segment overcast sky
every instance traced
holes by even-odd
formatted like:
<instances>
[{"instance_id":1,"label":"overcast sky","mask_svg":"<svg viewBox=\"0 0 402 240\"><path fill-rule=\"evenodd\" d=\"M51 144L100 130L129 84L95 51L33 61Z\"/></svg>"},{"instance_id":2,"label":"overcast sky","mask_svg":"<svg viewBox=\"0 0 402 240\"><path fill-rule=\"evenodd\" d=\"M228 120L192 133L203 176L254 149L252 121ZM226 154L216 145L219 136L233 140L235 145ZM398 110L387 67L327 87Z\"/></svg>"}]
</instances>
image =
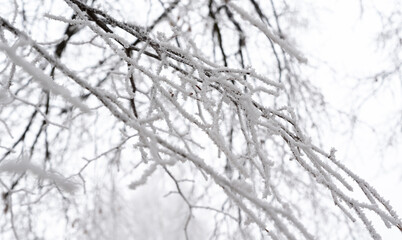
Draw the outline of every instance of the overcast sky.
<instances>
[{"instance_id":1,"label":"overcast sky","mask_svg":"<svg viewBox=\"0 0 402 240\"><path fill-rule=\"evenodd\" d=\"M390 63L388 51L378 44L377 38L382 29L381 19L372 7L375 5L383 11L390 11L396 6L390 1L363 1L366 6L362 9L359 1L341 0L337 1L311 1L314 10L309 10L318 21L310 21L307 28L308 32L302 35L302 47L311 65L316 66L311 72L311 78L316 85L320 86L330 106L332 111L338 110L356 114L357 120L354 131L350 130L350 122L345 122L334 127L329 127L324 140L326 147L334 146L338 150L337 154L338 158L346 162L348 166L378 189L383 196L390 201L398 213L402 214L402 167L401 160L402 148L401 139L402 135L396 118L402 109L402 95L400 80L394 79L382 84L374 82L373 78L359 79L365 76L369 76L381 70ZM378 223L384 233L384 239L400 239L400 233L397 229L389 230L380 222ZM391 136L395 137L392 146L388 141ZM374 94L370 92L382 85L379 91ZM308 6L301 6L301 8L308 8ZM304 5L304 1L298 4ZM358 104L361 108L355 108Z\"/></svg>"}]
</instances>

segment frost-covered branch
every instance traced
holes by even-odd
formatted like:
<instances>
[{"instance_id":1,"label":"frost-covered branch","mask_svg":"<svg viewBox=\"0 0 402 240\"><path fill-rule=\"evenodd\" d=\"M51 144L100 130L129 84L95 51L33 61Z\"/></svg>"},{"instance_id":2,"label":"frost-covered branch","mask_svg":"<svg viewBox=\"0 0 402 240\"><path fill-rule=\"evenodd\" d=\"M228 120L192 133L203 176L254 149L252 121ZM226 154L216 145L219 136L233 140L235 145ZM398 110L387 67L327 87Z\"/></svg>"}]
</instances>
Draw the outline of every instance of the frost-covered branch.
<instances>
[{"instance_id":1,"label":"frost-covered branch","mask_svg":"<svg viewBox=\"0 0 402 240\"><path fill-rule=\"evenodd\" d=\"M29 171L41 178L54 182L56 186L68 191L76 188L68 180L48 170L54 164L60 164L70 176L80 176L86 196L88 186L94 188L98 198L106 198L100 189L104 183L114 202L118 186L123 185L136 192L146 185L161 171L183 202L188 210L185 215L182 228L187 239L191 239L191 226L199 208L217 213L214 225L219 228L218 220L239 223L226 231L253 236L257 233L275 239L315 239L314 232L321 230L313 228L303 214L310 212L298 203L300 199L312 204L312 209L337 207L339 212L353 222L360 220L374 239L381 239L368 212L380 218L387 226L402 229L401 220L392 207L375 189L335 158L333 149L329 154L310 139L294 101L282 100L293 99L294 88L311 89L298 79L291 57L306 64L306 59L292 46L274 33L272 26L253 18L252 10L263 20L269 21L255 1L250 1L250 9L243 9L231 1L208 1L205 18L213 23L191 29L192 17L204 13L191 8L195 3L184 4L176 0L165 6L160 2L164 10L148 27L121 19L114 14L94 5L92 1L65 0L66 5L73 13L72 19L47 13L44 21L66 25L64 36L59 36L53 41L40 41L0 16L0 25L4 41L0 48L6 55L5 69L10 70L10 85L0 85L0 103L4 108L16 106L28 123L20 138L14 141L3 155L4 162L0 166L0 170L20 174L8 178L3 187L7 193L19 194L12 191L19 183L36 190L36 185L24 179L24 172ZM270 67L263 58L248 62L243 54L252 40L246 33L267 37L272 52L266 56L268 63L277 62L277 68L271 72L253 68L253 63ZM34 152L37 141L45 143L43 168L30 162L11 162L12 153L23 150L25 142L32 143L30 160L44 154ZM2 120L11 138L18 127L14 122L16 118L11 111ZM205 27L212 32L212 50L196 37ZM105 176L110 177L110 185L92 178L89 169L106 171ZM323 200L328 194L331 204L314 205L315 201L305 197L315 193ZM81 208L77 202L60 192L59 196L67 206ZM79 111L53 100L46 92L60 96ZM67 157L80 154L95 156L84 158L85 162L71 162ZM27 199L28 205L38 204L50 192L39 192L41 198ZM281 33L277 10L271 2L278 29ZM238 40L236 53L231 56L233 39ZM68 58L71 49L77 49L74 61ZM39 88L25 79L26 74L39 84ZM38 124L35 117L39 112L45 120ZM54 122L61 122L62 129L56 128ZM80 38L74 42L68 42L71 37ZM302 97L312 92L298 92ZM192 179L184 184L178 179ZM26 116L26 109L35 109ZM63 86L55 82L63 79ZM112 216L117 215L112 205ZM256 225L246 227L250 222ZM49 149L56 153L51 156Z\"/></svg>"}]
</instances>

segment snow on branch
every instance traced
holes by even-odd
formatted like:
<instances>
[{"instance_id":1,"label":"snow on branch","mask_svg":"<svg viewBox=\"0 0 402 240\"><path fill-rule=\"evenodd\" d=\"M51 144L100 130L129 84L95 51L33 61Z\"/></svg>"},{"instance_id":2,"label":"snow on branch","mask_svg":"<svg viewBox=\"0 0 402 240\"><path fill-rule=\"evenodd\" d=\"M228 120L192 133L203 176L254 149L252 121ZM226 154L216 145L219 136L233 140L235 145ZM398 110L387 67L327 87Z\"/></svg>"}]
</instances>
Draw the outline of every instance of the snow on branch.
<instances>
[{"instance_id":1,"label":"snow on branch","mask_svg":"<svg viewBox=\"0 0 402 240\"><path fill-rule=\"evenodd\" d=\"M28 171L42 179L45 179L55 183L60 188L67 192L74 192L77 188L76 184L57 173L44 170L44 169L30 162L26 159L22 159L19 161L11 161L5 162L0 165L0 172L21 173Z\"/></svg>"},{"instance_id":2,"label":"snow on branch","mask_svg":"<svg viewBox=\"0 0 402 240\"><path fill-rule=\"evenodd\" d=\"M10 47L4 43L0 43L0 50L4 51L13 63L19 66L32 76L40 85L43 88L51 92L56 95L63 97L67 101L84 112L90 112L89 107L84 104L78 99L72 96L68 89L62 86L55 83L50 77L45 74L39 69L21 57L17 55L15 47Z\"/></svg>"},{"instance_id":3,"label":"snow on branch","mask_svg":"<svg viewBox=\"0 0 402 240\"><path fill-rule=\"evenodd\" d=\"M245 20L249 22L256 27L262 32L271 40L277 44L283 49L290 55L294 57L301 63L307 63L307 58L304 57L298 50L294 48L287 42L283 40L271 31L260 21L251 16L251 15L236 5L232 2L229 2L228 5L238 13L239 13L241 17Z\"/></svg>"},{"instance_id":4,"label":"snow on branch","mask_svg":"<svg viewBox=\"0 0 402 240\"><path fill-rule=\"evenodd\" d=\"M382 218L386 224L400 228L402 222L388 203L371 187L336 160L332 154L328 154L314 146L300 128L300 124L291 107L278 108L263 96L274 99L284 92L285 85L272 80L243 65L237 69L214 62L203 55L194 42L181 35L180 28L175 33L180 46L171 42L160 34L156 37L136 25L117 20L106 12L87 5L80 0L65 0L77 15L79 20L73 21L56 17L52 19L72 24L83 24L99 38L103 40L105 52L117 59L119 74L113 79L103 78L111 84L102 89L88 81L62 63L39 44L0 17L0 22L18 38L23 39L56 69L85 89L106 109L126 128L139 138L130 150L141 156L140 162L149 164L138 179L130 184L129 188L134 189L147 183L148 178L160 167L171 166L181 162L193 167L220 189L227 199L262 230L267 231L273 239L297 239L302 236L306 239L314 239L308 227L296 216L297 208L288 203L290 199L279 200L278 195L287 193L278 187L279 194L275 192L275 180L281 175L296 182L300 177L286 172L295 166L313 180L313 184L320 184L332 195L335 205L352 220L361 219L375 240L378 234L365 215L365 211L371 211ZM45 88L69 101L75 106L87 110L86 106L71 96L68 90L56 84L40 70L17 55L14 48L1 44L0 49L6 52L13 63L20 66ZM271 40L300 62L308 61L298 51L274 34L260 22L234 4L229 2L229 7L257 28ZM67 180L56 174L47 172L28 162L1 164L0 171L18 172L29 171L43 178L53 181L60 186L69 185ZM367 197L364 201L351 197L354 180ZM230 174L222 174L222 159L227 162L224 171L230 168ZM135 42L130 45L125 34L135 37ZM95 67L93 75L99 74L104 69ZM291 156L292 162L285 161L280 156ZM209 157L215 149L218 153L218 158ZM301 192L307 190L296 186L296 190ZM196 182L195 186L201 188L203 183ZM201 189L204 193L208 194L208 189ZM281 173L280 164L286 171ZM127 67L126 73L122 65ZM137 40L141 46L136 46Z\"/></svg>"}]
</instances>

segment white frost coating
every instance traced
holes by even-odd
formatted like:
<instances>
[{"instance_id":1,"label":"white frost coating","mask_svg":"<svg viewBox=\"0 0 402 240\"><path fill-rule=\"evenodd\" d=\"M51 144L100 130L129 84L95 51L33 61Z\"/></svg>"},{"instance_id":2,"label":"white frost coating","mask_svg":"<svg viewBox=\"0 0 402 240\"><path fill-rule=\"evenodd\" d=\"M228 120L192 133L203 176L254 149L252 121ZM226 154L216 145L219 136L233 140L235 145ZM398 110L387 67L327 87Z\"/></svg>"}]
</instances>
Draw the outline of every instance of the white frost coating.
<instances>
[{"instance_id":1,"label":"white frost coating","mask_svg":"<svg viewBox=\"0 0 402 240\"><path fill-rule=\"evenodd\" d=\"M129 188L133 190L140 186L145 184L150 176L151 175L154 173L157 168L158 165L154 163L146 170L145 170L143 174L140 179L136 181L131 183L129 186Z\"/></svg>"},{"instance_id":2,"label":"white frost coating","mask_svg":"<svg viewBox=\"0 0 402 240\"><path fill-rule=\"evenodd\" d=\"M269 234L272 228L265 228L267 218L273 225L273 231L278 232L280 238L296 239L292 231L299 229L306 239L314 239L293 213L292 205L286 204L287 207L276 208L276 203L272 203L264 197L268 192L261 193L262 187L267 190L272 189L273 198L277 196L270 180L272 160L261 140L266 138L265 132L278 135L291 150L293 157L306 172L330 191L342 211L354 220L355 215L352 211L356 208L358 218L362 220L374 237L377 236L371 224L363 213L369 210L380 216L385 223L393 224L402 230L400 221L382 198L376 196L374 190L359 179L348 173L347 169L340 167L346 175L352 177L367 196L369 202L365 203L351 197L349 191L344 190L344 186L351 190L351 186L332 164L328 164L328 158L335 161L333 154L328 154L320 150L316 150L309 139L302 134L293 110L289 107L271 109L262 102L254 101L252 97L254 92L271 92L267 87L279 90L284 86L272 82L268 79L258 75L251 68L243 69L233 69L221 67L198 54L194 43L194 54L190 48L177 48L166 42L159 42L143 32L105 16L107 24L118 27L148 42L150 47L146 46L140 50L145 54L153 54L153 49L159 54L165 54L162 61L176 70L167 76L161 75L154 69L140 63L126 54L119 44L121 37L115 34L105 34L103 29L85 16L87 16L76 4L76 0L66 1L98 36L129 66L126 80L128 93L133 91L128 78L133 70L151 82L148 95L147 88L141 86L138 92L149 98L150 105L146 119L134 117L133 113L119 100L120 93L116 90L115 94L92 86L54 58L49 53L23 33L17 33L22 38L27 38L34 49L67 76L89 91L118 119L137 132L134 136L140 140L134 146L140 150L142 161L150 163L139 179L129 185L132 189L144 184L159 165L174 164L178 161L192 162L204 177L212 180L226 192L228 197L254 222ZM219 171L214 170L215 164L204 158L200 151L193 150L193 146L197 146L206 151L202 144L188 134L180 130L182 123L203 131L211 144L215 144L217 148L225 157L242 178L232 181L232 176L227 177ZM232 136L244 138L245 149L233 153L231 144L223 131L225 123L224 116L232 119L233 126L240 125L240 130ZM189 109L185 106L196 101L198 112ZM161 119L155 126L163 126L159 135L152 122ZM242 78L245 76L261 81L255 84ZM286 205L277 197L278 206ZM388 211L383 211L379 203L383 204ZM185 95L190 98L192 102L186 102ZM247 160L252 167L244 167ZM182 82L176 81L176 73ZM244 18L247 23L252 21Z\"/></svg>"},{"instance_id":3,"label":"white frost coating","mask_svg":"<svg viewBox=\"0 0 402 240\"><path fill-rule=\"evenodd\" d=\"M45 89L50 91L54 94L62 96L66 100L70 103L79 108L84 112L90 112L90 109L78 99L72 96L69 90L55 83L50 77L45 74L39 69L34 66L19 56L15 53L15 49L4 44L0 42L0 50L4 51L13 63L21 67L28 73Z\"/></svg>"},{"instance_id":4,"label":"white frost coating","mask_svg":"<svg viewBox=\"0 0 402 240\"><path fill-rule=\"evenodd\" d=\"M245 11L236 5L232 2L229 2L228 5L236 11L236 12L240 14L243 19L249 22L260 30L270 39L277 44L283 49L290 55L294 57L301 63L307 63L307 58L306 58L296 49L289 45L289 43L288 43L277 36L264 26L262 22L259 21L253 17Z\"/></svg>"},{"instance_id":5,"label":"white frost coating","mask_svg":"<svg viewBox=\"0 0 402 240\"><path fill-rule=\"evenodd\" d=\"M72 182L60 175L52 172L46 171L40 167L27 161L23 159L22 161L11 161L4 163L0 165L0 173L3 172L22 173L26 171L29 171L37 176L42 179L46 179L52 182L53 182L59 187L65 191L70 192L72 192L76 190L76 185Z\"/></svg>"},{"instance_id":6,"label":"white frost coating","mask_svg":"<svg viewBox=\"0 0 402 240\"><path fill-rule=\"evenodd\" d=\"M249 98L245 98L242 102L244 109L245 110L248 117L250 121L254 122L253 123L258 121L259 117L262 115L261 111L260 111L254 106L252 102L251 97Z\"/></svg>"}]
</instances>

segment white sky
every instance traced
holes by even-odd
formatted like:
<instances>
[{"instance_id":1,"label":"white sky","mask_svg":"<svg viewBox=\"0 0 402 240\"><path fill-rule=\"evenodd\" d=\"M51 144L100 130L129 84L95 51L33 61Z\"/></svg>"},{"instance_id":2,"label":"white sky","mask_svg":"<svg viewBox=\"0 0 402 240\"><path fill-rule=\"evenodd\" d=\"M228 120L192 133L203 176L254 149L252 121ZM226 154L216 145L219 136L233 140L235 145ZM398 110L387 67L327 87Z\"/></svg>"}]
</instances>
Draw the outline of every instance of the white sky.
<instances>
[{"instance_id":1,"label":"white sky","mask_svg":"<svg viewBox=\"0 0 402 240\"><path fill-rule=\"evenodd\" d=\"M345 164L375 187L384 198L390 201L399 215L402 214L402 167L401 160L402 148L401 144L402 132L396 132L398 141L389 147L385 141L394 133L393 127L397 127L396 114L402 110L402 101L401 86L392 82L387 82L385 88L371 98L357 111L351 107L360 103L362 97L369 96L374 81L370 79L357 81L356 76L363 77L381 70L388 62L389 55L377 45L376 39L382 27L379 15L370 7L375 3L383 10L393 10L392 1L362 1L367 6L361 15L359 1L342 0L321 2L311 0L311 5L315 8L314 15L317 21L309 23L308 31L303 36L303 41L301 45L311 65L319 67L311 71L311 78L316 85L320 86L327 101L336 109L355 114L359 122L353 132L347 129L351 124L347 122L343 125L336 126L337 130L329 128L323 141L326 147L334 146L338 150L337 157L343 160ZM379 221L374 223L380 228L384 239L401 239L401 233L396 229L389 230ZM359 83L360 88L352 88ZM298 4L304 5L304 1Z\"/></svg>"}]
</instances>

